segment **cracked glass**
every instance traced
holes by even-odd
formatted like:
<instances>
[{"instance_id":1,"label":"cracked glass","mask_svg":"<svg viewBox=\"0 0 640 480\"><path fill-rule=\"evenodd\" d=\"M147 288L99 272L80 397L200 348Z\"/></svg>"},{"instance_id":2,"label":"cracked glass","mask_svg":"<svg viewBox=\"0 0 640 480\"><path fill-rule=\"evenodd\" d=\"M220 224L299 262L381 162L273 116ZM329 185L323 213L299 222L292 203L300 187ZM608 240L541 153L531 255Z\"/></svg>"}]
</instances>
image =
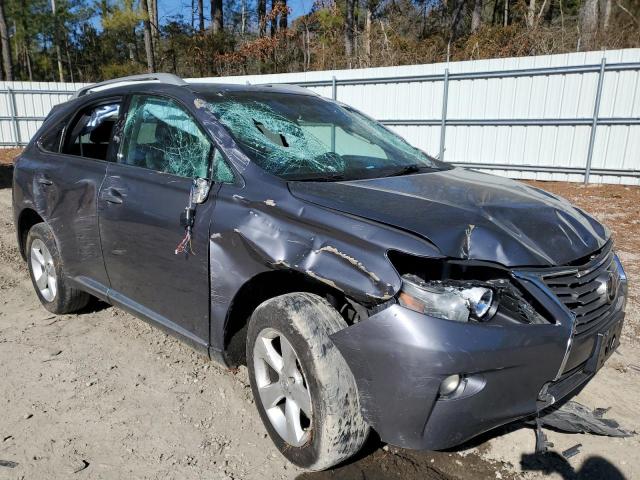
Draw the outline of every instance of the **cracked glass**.
<instances>
[{"instance_id":1,"label":"cracked glass","mask_svg":"<svg viewBox=\"0 0 640 480\"><path fill-rule=\"evenodd\" d=\"M445 168L444 164L435 160L377 122L350 108L317 96L290 93L255 91L221 91L214 94L205 95L207 102L206 106L227 129L245 153L263 169L282 178L299 180L368 178L408 173L415 171L440 169Z\"/></svg>"},{"instance_id":2,"label":"cracked glass","mask_svg":"<svg viewBox=\"0 0 640 480\"><path fill-rule=\"evenodd\" d=\"M189 178L208 177L208 168L212 145L209 139L200 128L196 122L184 109L171 99L145 96L133 96L124 126L124 140L122 150L119 155L119 162Z\"/></svg>"}]
</instances>

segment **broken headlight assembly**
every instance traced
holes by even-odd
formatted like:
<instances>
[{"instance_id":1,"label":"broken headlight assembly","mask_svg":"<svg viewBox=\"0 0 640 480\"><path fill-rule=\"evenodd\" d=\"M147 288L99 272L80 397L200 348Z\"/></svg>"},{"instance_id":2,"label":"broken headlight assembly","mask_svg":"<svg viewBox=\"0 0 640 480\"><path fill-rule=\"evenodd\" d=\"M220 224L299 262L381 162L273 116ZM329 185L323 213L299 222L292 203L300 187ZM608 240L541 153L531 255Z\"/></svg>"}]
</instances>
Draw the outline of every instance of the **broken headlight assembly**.
<instances>
[{"instance_id":1,"label":"broken headlight assembly","mask_svg":"<svg viewBox=\"0 0 640 480\"><path fill-rule=\"evenodd\" d=\"M413 274L406 274L402 276L403 284L398 300L399 304L410 309L433 317L456 321L465 322L470 320L487 321L494 316L498 308L498 299L493 289L487 286L476 286L456 281L446 281L442 280L425 281Z\"/></svg>"}]
</instances>

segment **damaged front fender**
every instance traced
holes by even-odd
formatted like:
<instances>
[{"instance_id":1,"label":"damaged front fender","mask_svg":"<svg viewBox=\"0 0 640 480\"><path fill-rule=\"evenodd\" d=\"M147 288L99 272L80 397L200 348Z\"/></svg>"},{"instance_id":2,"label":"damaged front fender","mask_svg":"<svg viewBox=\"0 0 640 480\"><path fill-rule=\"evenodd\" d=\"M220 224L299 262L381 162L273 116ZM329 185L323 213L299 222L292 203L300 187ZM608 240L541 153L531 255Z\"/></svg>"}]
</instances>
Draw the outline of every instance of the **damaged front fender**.
<instances>
[{"instance_id":1,"label":"damaged front fender","mask_svg":"<svg viewBox=\"0 0 640 480\"><path fill-rule=\"evenodd\" d=\"M224 185L219 192L210 237L210 253L212 301L212 348L221 352L224 347L224 335L227 312L238 290L254 276L269 270L285 270L297 272L340 292L356 302L368 306L389 300L398 292L402 283L400 276L387 257L387 251L393 248L421 256L441 258L440 252L430 243L422 239L370 221L349 216L295 199L286 188L286 183L282 182L280 195L271 182L268 189L261 186L259 182L253 182L250 187L239 188L232 185ZM264 198L263 191L272 191L269 198Z\"/></svg>"}]
</instances>

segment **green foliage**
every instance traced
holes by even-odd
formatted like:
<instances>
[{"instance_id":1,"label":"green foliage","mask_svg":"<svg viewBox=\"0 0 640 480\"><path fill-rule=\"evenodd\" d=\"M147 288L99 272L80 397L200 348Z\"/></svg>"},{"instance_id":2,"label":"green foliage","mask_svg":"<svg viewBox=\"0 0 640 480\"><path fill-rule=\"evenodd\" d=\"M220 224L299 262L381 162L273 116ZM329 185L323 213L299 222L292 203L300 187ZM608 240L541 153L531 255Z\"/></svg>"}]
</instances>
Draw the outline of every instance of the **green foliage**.
<instances>
[{"instance_id":1,"label":"green foliage","mask_svg":"<svg viewBox=\"0 0 640 480\"><path fill-rule=\"evenodd\" d=\"M287 27L260 38L255 0L243 3L250 11L242 12L243 0L224 0L225 30L214 35L209 28L199 32L192 22L190 12L163 20L153 35L153 50L157 69L188 77L231 75L424 63L441 61L572 52L578 50L640 47L640 2L636 0L611 0L612 9L607 29L600 17L598 31L588 36L580 32L580 11L584 0L536 0L535 25L527 25L526 18L530 0L510 0L505 27L504 0L483 0L480 28L471 33L471 18L474 1L467 0L356 0L353 56L345 57L345 22L346 0L316 0L308 13L291 21ZM8 0L4 6L10 33L14 79L58 81L58 59L66 81L86 82L147 71L147 64L143 36L141 0L57 0L56 16L52 14L50 0ZM281 13L267 11L267 25Z\"/></svg>"}]
</instances>

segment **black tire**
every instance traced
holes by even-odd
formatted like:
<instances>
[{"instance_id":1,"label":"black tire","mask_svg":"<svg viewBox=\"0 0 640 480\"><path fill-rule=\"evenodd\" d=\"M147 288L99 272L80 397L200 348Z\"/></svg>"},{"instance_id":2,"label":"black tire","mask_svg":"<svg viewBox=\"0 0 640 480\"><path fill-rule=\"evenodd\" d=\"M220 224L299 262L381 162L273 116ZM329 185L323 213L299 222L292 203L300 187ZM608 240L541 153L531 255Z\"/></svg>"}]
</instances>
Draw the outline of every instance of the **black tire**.
<instances>
[{"instance_id":1,"label":"black tire","mask_svg":"<svg viewBox=\"0 0 640 480\"><path fill-rule=\"evenodd\" d=\"M28 234L26 244L27 264L34 289L42 305L49 311L55 314L64 314L77 311L85 307L91 298L89 294L70 285L64 271L58 249L51 229L43 222L35 225L31 228ZM32 263L32 246L35 240L41 240L46 247L53 261L53 267L55 271L57 288L55 294L52 299L45 298L37 285Z\"/></svg>"},{"instance_id":2,"label":"black tire","mask_svg":"<svg viewBox=\"0 0 640 480\"><path fill-rule=\"evenodd\" d=\"M269 435L281 453L292 463L303 468L317 471L329 468L351 457L360 450L368 435L369 428L362 418L356 384L351 371L337 348L330 339L330 335L347 327L346 323L340 315L325 299L311 293L292 293L273 298L260 304L252 315L247 332L247 362L251 386L257 408ZM258 390L254 360L254 348L257 339L264 338L264 332L277 330L293 347L311 400L312 416L307 428L306 443L300 446L291 446L277 431L269 419Z\"/></svg>"}]
</instances>

